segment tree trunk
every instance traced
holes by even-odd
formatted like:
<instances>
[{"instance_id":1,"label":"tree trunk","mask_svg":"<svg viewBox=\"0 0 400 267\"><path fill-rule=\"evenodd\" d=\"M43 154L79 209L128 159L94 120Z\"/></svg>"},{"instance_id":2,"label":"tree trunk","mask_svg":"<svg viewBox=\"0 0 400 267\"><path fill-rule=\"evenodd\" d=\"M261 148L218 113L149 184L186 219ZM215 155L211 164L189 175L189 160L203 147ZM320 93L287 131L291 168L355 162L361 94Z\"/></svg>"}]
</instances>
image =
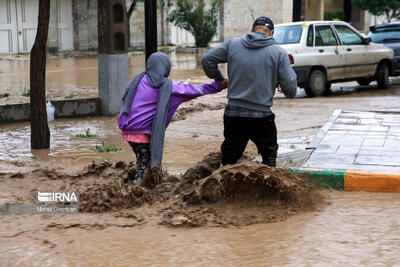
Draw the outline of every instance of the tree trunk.
<instances>
[{"instance_id":1,"label":"tree trunk","mask_svg":"<svg viewBox=\"0 0 400 267\"><path fill-rule=\"evenodd\" d=\"M47 121L45 90L46 66L46 46L48 33L50 13L50 0L39 0L39 11L37 32L34 44L31 51L30 60L30 101L31 123L31 149L45 149L50 147L50 133Z\"/></svg>"}]
</instances>

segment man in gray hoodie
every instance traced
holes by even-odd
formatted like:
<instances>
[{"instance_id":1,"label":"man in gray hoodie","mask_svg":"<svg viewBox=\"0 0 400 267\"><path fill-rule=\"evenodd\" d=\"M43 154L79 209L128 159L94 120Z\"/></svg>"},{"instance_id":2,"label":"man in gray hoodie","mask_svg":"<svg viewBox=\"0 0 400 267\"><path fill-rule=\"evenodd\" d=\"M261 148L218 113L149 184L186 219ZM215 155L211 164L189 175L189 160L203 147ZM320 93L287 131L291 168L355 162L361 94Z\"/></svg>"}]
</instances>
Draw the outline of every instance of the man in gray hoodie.
<instances>
[{"instance_id":1,"label":"man in gray hoodie","mask_svg":"<svg viewBox=\"0 0 400 267\"><path fill-rule=\"evenodd\" d=\"M228 63L228 77L229 83L227 96L228 100L224 115L224 135L225 139L221 147L223 165L234 164L241 158L249 140L254 142L263 159L263 163L269 166L275 167L278 147L277 140L277 132L273 114L270 108L273 104L272 100L278 84L286 97L294 98L297 90L297 77L290 64L287 52L277 45L273 37L274 27L273 23L268 17L259 17L253 24L252 32L240 38L233 38L212 49L203 56L202 61L203 68L207 76L218 81L225 80L218 67L218 63Z\"/></svg>"}]
</instances>

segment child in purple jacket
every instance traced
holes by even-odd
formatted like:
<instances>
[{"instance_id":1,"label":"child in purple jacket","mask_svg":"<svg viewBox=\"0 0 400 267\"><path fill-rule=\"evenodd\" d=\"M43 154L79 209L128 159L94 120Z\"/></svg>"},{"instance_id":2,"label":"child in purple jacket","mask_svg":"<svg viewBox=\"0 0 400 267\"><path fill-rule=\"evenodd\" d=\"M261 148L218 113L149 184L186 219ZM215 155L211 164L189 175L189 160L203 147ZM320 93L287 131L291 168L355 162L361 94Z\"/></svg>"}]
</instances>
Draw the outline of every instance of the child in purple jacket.
<instances>
[{"instance_id":1,"label":"child in purple jacket","mask_svg":"<svg viewBox=\"0 0 400 267\"><path fill-rule=\"evenodd\" d=\"M147 61L146 66L146 71L138 74L135 77L127 86L123 99L124 102L119 115L119 127L122 131L122 138L128 142L132 148L136 156L137 170L134 180L134 184L141 185L144 172L152 165L157 168L161 167L165 131L179 105L182 103L203 95L216 93L227 87L228 81L224 80L205 84L200 86L178 83L168 79L171 66L168 56L163 53L158 52L151 55Z\"/></svg>"}]
</instances>

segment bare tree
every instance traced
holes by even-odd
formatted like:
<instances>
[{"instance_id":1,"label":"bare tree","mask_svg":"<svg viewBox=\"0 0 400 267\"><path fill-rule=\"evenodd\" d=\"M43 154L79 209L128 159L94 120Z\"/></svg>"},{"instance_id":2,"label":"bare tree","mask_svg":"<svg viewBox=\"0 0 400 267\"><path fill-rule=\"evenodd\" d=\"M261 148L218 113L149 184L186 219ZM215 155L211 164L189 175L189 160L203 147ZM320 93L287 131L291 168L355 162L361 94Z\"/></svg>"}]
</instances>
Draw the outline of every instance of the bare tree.
<instances>
[{"instance_id":1,"label":"bare tree","mask_svg":"<svg viewBox=\"0 0 400 267\"><path fill-rule=\"evenodd\" d=\"M136 6L137 2L137 0L131 0L131 3L130 8L129 8L127 13L128 23L129 25L129 20Z\"/></svg>"},{"instance_id":2,"label":"bare tree","mask_svg":"<svg viewBox=\"0 0 400 267\"><path fill-rule=\"evenodd\" d=\"M46 46L48 34L50 11L50 0L39 0L39 11L37 32L34 44L31 50L30 61L30 101L31 123L31 149L45 149L50 147L50 133L47 121L45 91L46 69Z\"/></svg>"}]
</instances>

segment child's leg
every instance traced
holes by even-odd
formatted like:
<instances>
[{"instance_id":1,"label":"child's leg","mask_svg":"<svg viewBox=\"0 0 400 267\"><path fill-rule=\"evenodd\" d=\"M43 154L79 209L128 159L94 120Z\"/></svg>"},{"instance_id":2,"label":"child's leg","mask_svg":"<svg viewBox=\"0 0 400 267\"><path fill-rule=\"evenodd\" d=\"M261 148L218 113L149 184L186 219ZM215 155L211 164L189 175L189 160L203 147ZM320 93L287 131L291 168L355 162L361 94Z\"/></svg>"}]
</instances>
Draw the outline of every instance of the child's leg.
<instances>
[{"instance_id":1,"label":"child's leg","mask_svg":"<svg viewBox=\"0 0 400 267\"><path fill-rule=\"evenodd\" d=\"M138 181L142 180L145 170L149 168L151 163L150 144L148 143L140 143L128 142L132 148L136 156L137 171L134 179L135 179L134 183L138 182Z\"/></svg>"}]
</instances>

